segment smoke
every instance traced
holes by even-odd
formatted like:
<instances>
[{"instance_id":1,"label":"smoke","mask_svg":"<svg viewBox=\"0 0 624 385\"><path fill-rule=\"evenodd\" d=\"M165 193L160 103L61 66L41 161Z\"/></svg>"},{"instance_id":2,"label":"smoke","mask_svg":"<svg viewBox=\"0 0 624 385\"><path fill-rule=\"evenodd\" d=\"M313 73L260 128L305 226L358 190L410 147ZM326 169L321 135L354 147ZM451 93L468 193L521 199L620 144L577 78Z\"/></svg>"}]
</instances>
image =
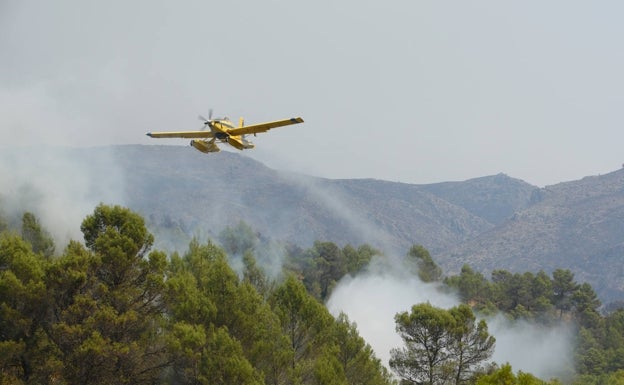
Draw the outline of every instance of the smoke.
<instances>
[{"instance_id":1,"label":"smoke","mask_svg":"<svg viewBox=\"0 0 624 385\"><path fill-rule=\"evenodd\" d=\"M326 210L333 216L340 219L343 226L343 233L351 234L360 239L364 242L388 252L398 253L396 245L389 233L372 223L361 210L350 206L348 199L343 199L342 192L323 183L324 179L307 177L301 175L285 173L280 173L282 178L296 184L306 191L318 205Z\"/></svg>"},{"instance_id":2,"label":"smoke","mask_svg":"<svg viewBox=\"0 0 624 385\"><path fill-rule=\"evenodd\" d=\"M509 362L515 370L520 370L531 373L543 379L558 378L565 378L574 372L573 352L574 329L568 324L550 326L544 326L524 321L511 321L500 315L490 319L486 319L490 333L496 337L496 348L492 360L498 363Z\"/></svg>"},{"instance_id":3,"label":"smoke","mask_svg":"<svg viewBox=\"0 0 624 385\"><path fill-rule=\"evenodd\" d=\"M49 148L41 145L40 147L22 147L4 148L0 154L0 206L13 224L17 224L24 212L29 211L36 215L45 229L50 232L57 246L57 250L61 250L70 239L81 240L80 223L100 203L123 204L123 180L108 148L94 148L81 150L65 148Z\"/></svg>"},{"instance_id":4,"label":"smoke","mask_svg":"<svg viewBox=\"0 0 624 385\"><path fill-rule=\"evenodd\" d=\"M40 60L12 62L22 54L27 55L38 50L22 49L23 39L8 42L1 41L0 45L5 51L14 53L7 64L7 72L0 76L0 209L14 225L18 224L22 214L27 210L36 215L44 227L54 238L58 252L69 239L83 239L78 226L99 202L123 204L122 178L108 149L101 148L75 149L74 145L95 145L113 138L110 121L104 122L87 107L88 103L98 105L95 95L106 93L106 87L95 88L93 94L87 94L80 87L81 81L75 77L78 70L74 69L69 73L54 70L60 69L46 59L43 67ZM6 36L19 36L23 26L11 21L4 31Z\"/></svg>"},{"instance_id":5,"label":"smoke","mask_svg":"<svg viewBox=\"0 0 624 385\"><path fill-rule=\"evenodd\" d=\"M331 313L336 316L341 312L346 313L352 322L356 322L360 335L369 343L383 363L388 366L391 348L402 346L402 340L395 331L394 317L397 312L409 311L414 304L428 302L435 306L443 308L450 308L459 304L459 299L453 295L442 293L439 284L424 283L415 276L398 267L398 263L393 264L394 268L379 259L373 259L370 270L354 277L348 276L341 280L333 292L326 305Z\"/></svg>"},{"instance_id":6,"label":"smoke","mask_svg":"<svg viewBox=\"0 0 624 385\"><path fill-rule=\"evenodd\" d=\"M331 313L336 316L341 312L345 312L351 321L356 323L360 334L371 346L384 365L388 366L391 348L403 347L403 342L395 330L394 316L399 312L409 311L414 304L428 302L437 307L449 309L460 303L457 297L441 290L439 284L424 283L414 276L397 267L389 268L385 265L376 264L368 271L354 277L348 276L341 280L333 292L326 305ZM510 321L501 315L487 320L490 333L496 338L495 351L491 360L499 364L510 363L515 371L521 370L545 379L565 376L572 372L572 351L573 329L564 325L546 327L523 321Z\"/></svg>"},{"instance_id":7,"label":"smoke","mask_svg":"<svg viewBox=\"0 0 624 385\"><path fill-rule=\"evenodd\" d=\"M336 316L341 312L346 313L352 322L356 322L360 335L369 343L383 363L388 366L391 348L403 346L403 342L395 330L394 316L399 312L410 311L412 305L427 302L441 308L449 308L459 305L460 301L454 294L444 291L439 283L424 283L403 264L400 257L376 257L371 263L367 271L354 277L348 275L342 279L334 290L326 305L331 313ZM565 325L551 326L547 327L524 321L510 321L500 315L487 320L490 332L497 340L492 360L500 364L509 362L516 371L520 370L531 373L541 378L563 377L569 374L573 371L572 352L573 329ZM391 244L389 235L367 220L362 214L348 206L338 193L311 180L300 178L291 178L306 188L315 199L344 221L346 227L345 231L352 231L381 249L393 255L397 255L396 246Z\"/></svg>"},{"instance_id":8,"label":"smoke","mask_svg":"<svg viewBox=\"0 0 624 385\"><path fill-rule=\"evenodd\" d=\"M284 264L288 254L284 245L269 239L260 241L251 249L257 264L263 271L270 280L275 280L280 278L283 274L284 268ZM228 254L230 266L242 277L244 269L243 254Z\"/></svg>"}]
</instances>

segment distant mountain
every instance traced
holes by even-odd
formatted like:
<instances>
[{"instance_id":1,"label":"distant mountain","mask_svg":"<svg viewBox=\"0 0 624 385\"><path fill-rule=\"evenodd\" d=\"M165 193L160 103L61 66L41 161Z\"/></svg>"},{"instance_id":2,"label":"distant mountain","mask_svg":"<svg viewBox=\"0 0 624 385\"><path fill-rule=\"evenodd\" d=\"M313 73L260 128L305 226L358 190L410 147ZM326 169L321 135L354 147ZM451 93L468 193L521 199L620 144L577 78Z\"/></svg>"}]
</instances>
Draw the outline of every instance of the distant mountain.
<instances>
[{"instance_id":1,"label":"distant mountain","mask_svg":"<svg viewBox=\"0 0 624 385\"><path fill-rule=\"evenodd\" d=\"M368 243L392 253L404 254L412 244L423 244L448 272L457 272L465 262L487 273L497 268L515 271L551 271L557 268L569 268L576 274L577 280L590 282L605 300L624 297L624 170L571 182L540 188L502 174L457 182L416 185L368 179L333 180L278 172L242 155L225 152L208 156L182 147L158 146L123 146L115 148L115 156L128 177L125 182L130 206L145 215L152 224L161 228L177 227L181 233L216 235L223 227L244 220L261 234L307 247L315 240L328 240L342 245Z\"/></svg>"},{"instance_id":2,"label":"distant mountain","mask_svg":"<svg viewBox=\"0 0 624 385\"><path fill-rule=\"evenodd\" d=\"M440 254L439 259L449 270L458 271L462 264L467 263L478 269L485 270L500 268L516 271L534 271L542 269L548 271L558 268L570 268L580 282L589 281L602 298L624 298L624 168L606 175L586 177L581 180L557 184L533 192L532 204L495 228L489 230Z\"/></svg>"},{"instance_id":3,"label":"distant mountain","mask_svg":"<svg viewBox=\"0 0 624 385\"><path fill-rule=\"evenodd\" d=\"M515 179L503 174L499 175L476 178L461 182L447 182L425 185L421 185L422 189L463 208L495 225L501 224L517 212L522 210L531 205L533 196L538 188L521 180Z\"/></svg>"},{"instance_id":4,"label":"distant mountain","mask_svg":"<svg viewBox=\"0 0 624 385\"><path fill-rule=\"evenodd\" d=\"M389 253L404 255L412 244L422 244L448 273L456 273L466 263L487 274L495 268L519 272L544 270L549 273L556 268L571 269L578 282L590 282L605 302L624 299L624 170L541 188L503 174L472 179L465 181L418 185L367 179L332 180L276 171L239 153L224 152L206 155L186 147L129 145L83 149L64 149L64 164L70 175L63 175L60 183L52 183L57 189L90 197L90 201L123 204L142 214L155 234L158 248L183 250L192 236L216 238L223 228L244 221L262 236L307 247L316 240L333 241L340 245L368 243ZM25 186L41 180L34 166L27 176ZM22 151L17 155L33 164L37 154ZM21 194L21 199L55 193L42 191L36 194ZM90 184L86 191L71 184ZM58 177L48 175L45 186Z\"/></svg>"},{"instance_id":5,"label":"distant mountain","mask_svg":"<svg viewBox=\"0 0 624 385\"><path fill-rule=\"evenodd\" d=\"M242 219L261 234L307 247L317 240L327 240L342 244L354 244L369 243L388 251L404 254L415 241L433 250L442 250L474 237L493 227L488 221L417 186L373 180L331 180L278 172L244 156L228 152L206 155L179 146L121 146L114 148L114 157L126 176L124 183L129 206L143 214L154 226L171 228L178 227L182 233L197 232L213 236L226 226L236 225Z\"/></svg>"}]
</instances>

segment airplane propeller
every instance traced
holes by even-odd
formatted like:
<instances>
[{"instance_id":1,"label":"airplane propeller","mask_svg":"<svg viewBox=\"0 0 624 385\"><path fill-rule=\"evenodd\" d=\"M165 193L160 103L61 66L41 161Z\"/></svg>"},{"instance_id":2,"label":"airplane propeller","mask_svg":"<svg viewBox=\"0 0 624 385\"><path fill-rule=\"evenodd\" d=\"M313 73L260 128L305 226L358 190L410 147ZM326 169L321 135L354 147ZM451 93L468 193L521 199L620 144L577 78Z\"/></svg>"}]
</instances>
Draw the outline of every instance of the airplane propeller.
<instances>
[{"instance_id":1,"label":"airplane propeller","mask_svg":"<svg viewBox=\"0 0 624 385\"><path fill-rule=\"evenodd\" d=\"M202 131L205 130L206 126L210 126L210 124L212 121L213 110L211 109L209 109L209 114L208 119L207 119L201 115L198 115L198 119L204 121L204 126L202 127Z\"/></svg>"}]
</instances>

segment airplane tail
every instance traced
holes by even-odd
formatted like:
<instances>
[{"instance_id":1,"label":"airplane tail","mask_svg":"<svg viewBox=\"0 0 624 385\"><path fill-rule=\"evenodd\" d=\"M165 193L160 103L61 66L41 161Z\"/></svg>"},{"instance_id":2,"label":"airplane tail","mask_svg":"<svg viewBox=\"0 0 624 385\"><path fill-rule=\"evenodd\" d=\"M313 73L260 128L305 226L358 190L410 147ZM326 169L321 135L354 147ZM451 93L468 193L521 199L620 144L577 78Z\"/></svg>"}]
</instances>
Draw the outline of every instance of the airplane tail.
<instances>
[{"instance_id":1,"label":"airplane tail","mask_svg":"<svg viewBox=\"0 0 624 385\"><path fill-rule=\"evenodd\" d=\"M244 119L245 118L241 117L239 119L239 128L245 127L244 126ZM254 135L255 136L256 136L255 132ZM253 144L252 147L249 148L253 148Z\"/></svg>"}]
</instances>

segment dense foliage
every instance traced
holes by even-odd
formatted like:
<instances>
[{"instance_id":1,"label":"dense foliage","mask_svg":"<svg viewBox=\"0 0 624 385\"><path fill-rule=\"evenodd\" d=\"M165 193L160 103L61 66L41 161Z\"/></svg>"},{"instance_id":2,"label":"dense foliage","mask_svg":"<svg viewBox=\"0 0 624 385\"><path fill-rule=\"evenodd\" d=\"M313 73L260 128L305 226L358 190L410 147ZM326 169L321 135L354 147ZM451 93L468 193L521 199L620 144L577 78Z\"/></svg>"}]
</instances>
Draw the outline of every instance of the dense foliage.
<instances>
[{"instance_id":1,"label":"dense foliage","mask_svg":"<svg viewBox=\"0 0 624 385\"><path fill-rule=\"evenodd\" d=\"M521 371L516 374L514 374L510 365L506 364L501 367L494 370L489 373L479 377L476 381L474 385L558 385L561 383L557 380L545 381L541 380L529 373L524 373Z\"/></svg>"},{"instance_id":2,"label":"dense foliage","mask_svg":"<svg viewBox=\"0 0 624 385\"><path fill-rule=\"evenodd\" d=\"M455 288L464 302L469 303L476 309L483 313L502 312L515 319L526 319L541 323L552 324L559 322L570 322L578 329L575 353L576 371L583 376L583 383L602 383L600 378L604 378L624 369L624 309L616 309L603 315L599 312L601 303L591 286L586 283L579 284L574 279L574 274L568 270L556 269L551 276L542 271L535 274L529 272L513 274L503 270L494 270L491 275L491 280L487 280L481 273L473 271L469 266L464 266L460 274L445 278L444 282L451 288Z\"/></svg>"},{"instance_id":3,"label":"dense foliage","mask_svg":"<svg viewBox=\"0 0 624 385\"><path fill-rule=\"evenodd\" d=\"M50 236L32 213L24 213L19 231L0 216L0 384L371 384L389 384L396 382L358 333L356 326L343 313L334 319L323 305L343 276L365 270L375 256L384 259L382 253L367 245L338 247L335 243L318 241L308 249L264 239L243 222L220 232L217 243L191 240L185 253L168 255L152 248L154 240L139 215L123 207L100 205L81 224L85 244L73 240L59 253ZM484 321L478 321L476 314L504 313L510 318L548 324L568 323L578 328L575 356L578 375L573 385L624 384L624 310L613 309L604 315L599 312L601 304L590 285L577 283L569 270L520 274L496 269L489 280L466 265L458 275L445 278L427 250L415 244L405 255L404 267L425 282L436 282L443 290L456 291L465 304L447 310L420 303L396 315L396 329L406 344L391 351L390 367L404 384L502 384L555 385L523 372L514 373L510 365L488 364L494 342Z\"/></svg>"},{"instance_id":4,"label":"dense foliage","mask_svg":"<svg viewBox=\"0 0 624 385\"><path fill-rule=\"evenodd\" d=\"M483 319L478 322L470 307L464 304L448 310L436 308L427 303L414 305L410 312L403 312L396 315L397 331L405 343L405 347L392 349L391 355L390 366L407 383L432 385L439 384L448 384L461 385L474 378L475 373L483 362L491 357L495 342L495 338L489 335L486 323Z\"/></svg>"},{"instance_id":5,"label":"dense foliage","mask_svg":"<svg viewBox=\"0 0 624 385\"><path fill-rule=\"evenodd\" d=\"M346 316L333 318L322 304L309 294L301 281L291 274L269 288L268 281L250 253L246 255L242 280L231 268L225 251L211 242L204 244L194 240L184 255L150 251L154 240L140 216L124 208L101 205L82 222L85 245L72 241L58 257L51 257L49 239L32 214L24 217L22 235L4 231L0 236L0 384L280 384L390 384L390 376Z\"/></svg>"},{"instance_id":6,"label":"dense foliage","mask_svg":"<svg viewBox=\"0 0 624 385\"><path fill-rule=\"evenodd\" d=\"M259 234L255 233L249 225L241 221L237 226L225 228L219 235L218 239L226 252L231 256L242 255L244 264L245 253L253 252L260 264L264 266L271 266L272 262L276 259L276 255L280 255L280 260L279 272L283 268L298 275L301 279L309 293L321 301L325 301L330 295L333 289L346 274L356 274L368 266L373 257L382 255L381 251L377 250L366 244L360 246L356 248L350 245L341 248L332 242L326 242L316 241L310 249L303 249L295 245L290 244L284 245L278 244L269 239L265 239Z\"/></svg>"}]
</instances>

